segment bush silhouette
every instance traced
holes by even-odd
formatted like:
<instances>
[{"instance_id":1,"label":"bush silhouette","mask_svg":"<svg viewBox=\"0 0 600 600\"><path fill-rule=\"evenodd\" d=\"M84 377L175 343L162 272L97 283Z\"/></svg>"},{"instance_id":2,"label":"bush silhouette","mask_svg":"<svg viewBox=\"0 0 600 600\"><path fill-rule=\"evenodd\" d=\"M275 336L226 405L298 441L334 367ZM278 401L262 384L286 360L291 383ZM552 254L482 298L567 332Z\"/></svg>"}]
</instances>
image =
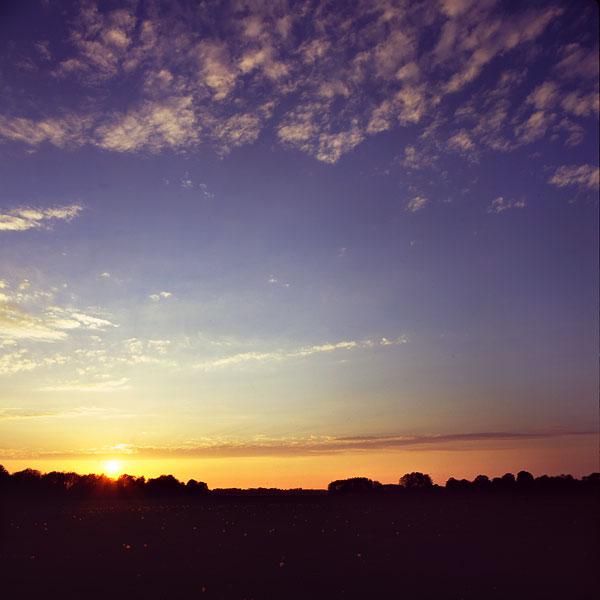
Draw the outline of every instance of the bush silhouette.
<instances>
[{"instance_id":1,"label":"bush silhouette","mask_svg":"<svg viewBox=\"0 0 600 600\"><path fill-rule=\"evenodd\" d=\"M404 475L400 478L399 483L402 487L409 489L425 489L432 488L433 484L431 478L428 474L424 474L419 472L412 472Z\"/></svg>"},{"instance_id":2,"label":"bush silhouette","mask_svg":"<svg viewBox=\"0 0 600 600\"><path fill-rule=\"evenodd\" d=\"M331 493L343 494L348 493L361 493L373 491L382 486L379 482L363 477L357 477L348 479L332 481L328 486L328 491Z\"/></svg>"},{"instance_id":3,"label":"bush silhouette","mask_svg":"<svg viewBox=\"0 0 600 600\"><path fill-rule=\"evenodd\" d=\"M200 482L194 479L190 479L186 484L186 492L194 495L205 494L209 492L208 485L204 482Z\"/></svg>"}]
</instances>

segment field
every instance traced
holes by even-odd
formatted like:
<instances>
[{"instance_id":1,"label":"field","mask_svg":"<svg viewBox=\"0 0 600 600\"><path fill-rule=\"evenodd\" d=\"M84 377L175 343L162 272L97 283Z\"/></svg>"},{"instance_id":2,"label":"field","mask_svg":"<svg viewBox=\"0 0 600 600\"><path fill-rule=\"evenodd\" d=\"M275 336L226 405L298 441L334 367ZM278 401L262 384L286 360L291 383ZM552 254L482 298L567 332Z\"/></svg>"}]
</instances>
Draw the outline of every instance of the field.
<instances>
[{"instance_id":1,"label":"field","mask_svg":"<svg viewBox=\"0 0 600 600\"><path fill-rule=\"evenodd\" d=\"M220 497L184 502L19 502L5 500L2 510L0 553L3 598L234 598L238 599L321 598L438 598L457 599L559 598L564 599L591 598L598 584L597 568L599 554L597 498L588 493L532 494L416 493L401 497L371 496Z\"/></svg>"}]
</instances>

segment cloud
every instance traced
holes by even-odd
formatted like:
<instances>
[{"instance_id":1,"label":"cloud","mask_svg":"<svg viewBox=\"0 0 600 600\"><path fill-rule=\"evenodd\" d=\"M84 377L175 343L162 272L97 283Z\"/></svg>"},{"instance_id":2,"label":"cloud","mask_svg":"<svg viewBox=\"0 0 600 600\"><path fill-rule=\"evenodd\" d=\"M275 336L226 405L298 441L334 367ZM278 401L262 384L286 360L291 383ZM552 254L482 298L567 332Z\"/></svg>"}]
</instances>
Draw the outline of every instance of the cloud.
<instances>
[{"instance_id":1,"label":"cloud","mask_svg":"<svg viewBox=\"0 0 600 600\"><path fill-rule=\"evenodd\" d=\"M527 144L542 138L555 118L554 114L539 110L530 115L528 119L515 128L515 134L521 143Z\"/></svg>"},{"instance_id":2,"label":"cloud","mask_svg":"<svg viewBox=\"0 0 600 600\"><path fill-rule=\"evenodd\" d=\"M77 98L87 98L78 111L68 104L56 106L54 115L45 114L51 107L33 106L30 114L0 114L0 139L27 144L32 150L46 142L62 148L90 145L114 152L186 152L204 143L221 156L257 141L270 124L279 143L309 155L326 164L334 164L368 138L392 129L430 127L433 122L448 121L449 104L444 98L476 83L497 58L512 52L528 64L532 59L525 52L565 10L556 6L521 7L513 11L493 2L446 0L435 4L381 2L356 2L342 11L327 2L303 3L225 2L221 8L226 17L218 23L204 11L189 12L174 2L172 10L159 12L151 2L114 10L86 1L69 20L70 32L59 63L44 40L40 40L30 61L40 61L40 76L67 80ZM549 113L551 105L579 118L591 117L598 108L594 50L575 43L561 47L546 80L526 95L535 115L521 115L522 98L508 94L478 113L476 128L447 132L448 148L470 158L479 147L505 151L540 138L557 119ZM553 87L576 78L587 83L585 89L559 91ZM98 86L126 85L129 94L97 94ZM427 165L422 151L412 156L405 157L407 169ZM519 127L518 140L509 141L508 125Z\"/></svg>"},{"instance_id":3,"label":"cloud","mask_svg":"<svg viewBox=\"0 0 600 600\"><path fill-rule=\"evenodd\" d=\"M446 60L454 56L463 54L464 59L461 68L450 78L445 87L446 93L454 93L478 77L484 67L500 54L514 49L520 45L535 39L544 31L551 21L563 13L563 9L556 7L549 7L541 10L528 10L514 16L493 16L481 11L467 11L459 13L459 28L460 34L456 34L451 43L447 43L443 53Z\"/></svg>"},{"instance_id":4,"label":"cloud","mask_svg":"<svg viewBox=\"0 0 600 600\"><path fill-rule=\"evenodd\" d=\"M457 150L462 153L472 153L475 149L475 145L469 134L463 130L458 132L452 136L448 140L448 146L452 149Z\"/></svg>"},{"instance_id":5,"label":"cloud","mask_svg":"<svg viewBox=\"0 0 600 600\"><path fill-rule=\"evenodd\" d=\"M119 326L102 316L70 307L46 306L53 298L53 294L40 290L30 289L31 285L26 279L17 287L17 291L0 294L0 340L54 342L65 340L69 334L76 330L88 332L93 331L99 331Z\"/></svg>"},{"instance_id":6,"label":"cloud","mask_svg":"<svg viewBox=\"0 0 600 600\"><path fill-rule=\"evenodd\" d=\"M543 110L554 107L559 97L559 88L555 81L547 81L534 89L529 95L526 100L526 102L533 105L537 110Z\"/></svg>"},{"instance_id":7,"label":"cloud","mask_svg":"<svg viewBox=\"0 0 600 600\"><path fill-rule=\"evenodd\" d=\"M100 12L94 2L86 2L81 4L79 13L74 21L74 27L71 33L71 41L77 52L76 56L66 58L59 63L53 74L57 77L66 77L72 74L83 76L88 83L99 84L113 77L122 70L132 39L136 22L134 14L130 13L125 9L119 9L106 12Z\"/></svg>"},{"instance_id":8,"label":"cloud","mask_svg":"<svg viewBox=\"0 0 600 600\"><path fill-rule=\"evenodd\" d=\"M464 432L460 433L409 435L403 434L340 436L322 436L271 437L260 435L242 439L235 439L216 436L193 439L178 445L151 446L122 443L106 447L86 448L63 451L48 451L44 450L0 448L0 457L13 459L52 458L80 458L84 456L116 455L129 455L141 458L163 457L178 458L205 457L210 458L274 456L314 456L355 453L396 449L427 451L445 450L470 451L476 448L500 445L518 448L525 442L532 440L558 440L571 437L597 437L599 432L588 430ZM96 412L100 418L127 418L136 416L123 413L109 413L95 407L80 407L64 417L91 416ZM55 413L31 410L23 413L31 412L31 417L24 416L16 418L43 418ZM0 421L3 414L0 408Z\"/></svg>"},{"instance_id":9,"label":"cloud","mask_svg":"<svg viewBox=\"0 0 600 600\"><path fill-rule=\"evenodd\" d=\"M126 376L118 379L93 381L75 380L64 381L54 384L39 387L37 391L46 392L88 392L99 393L123 391L131 388L128 384L129 380Z\"/></svg>"},{"instance_id":10,"label":"cloud","mask_svg":"<svg viewBox=\"0 0 600 600\"><path fill-rule=\"evenodd\" d=\"M17 306L11 305L4 303L0 303L0 339L15 340L33 340L45 342L53 342L65 339L67 335L63 329L53 326L42 317L38 317L27 313Z\"/></svg>"},{"instance_id":11,"label":"cloud","mask_svg":"<svg viewBox=\"0 0 600 600\"><path fill-rule=\"evenodd\" d=\"M554 130L555 132L552 139L555 139L559 133L563 133L565 136L565 144L569 147L577 146L582 142L585 136L585 129L580 125L567 118L563 118L555 125Z\"/></svg>"},{"instance_id":12,"label":"cloud","mask_svg":"<svg viewBox=\"0 0 600 600\"><path fill-rule=\"evenodd\" d=\"M562 108L567 112L579 117L597 116L600 109L600 97L598 91L596 90L589 93L574 91L564 96L561 102Z\"/></svg>"},{"instance_id":13,"label":"cloud","mask_svg":"<svg viewBox=\"0 0 600 600\"><path fill-rule=\"evenodd\" d=\"M383 337L377 340L364 340L360 341L346 340L333 343L328 343L302 347L290 350L278 350L266 352L260 352L254 351L238 353L224 357L202 361L196 364L195 368L207 371L249 363L277 362L281 361L307 357L320 354L371 348L405 344L409 339L405 336L401 336L391 339Z\"/></svg>"},{"instance_id":14,"label":"cloud","mask_svg":"<svg viewBox=\"0 0 600 600\"><path fill-rule=\"evenodd\" d=\"M194 187L194 183L187 172L182 178L180 182L180 187L184 189L191 189Z\"/></svg>"},{"instance_id":15,"label":"cloud","mask_svg":"<svg viewBox=\"0 0 600 600\"><path fill-rule=\"evenodd\" d=\"M219 149L221 154L228 154L233 148L253 143L257 139L262 127L262 120L260 114L246 113L235 115L215 125L212 134L213 138L217 140Z\"/></svg>"},{"instance_id":16,"label":"cloud","mask_svg":"<svg viewBox=\"0 0 600 600\"><path fill-rule=\"evenodd\" d=\"M200 43L197 47L198 60L200 65L204 83L212 90L214 99L218 101L224 100L234 88L239 72L231 63L228 49L225 43L206 40Z\"/></svg>"},{"instance_id":17,"label":"cloud","mask_svg":"<svg viewBox=\"0 0 600 600\"><path fill-rule=\"evenodd\" d=\"M548 181L552 185L559 187L575 186L584 189L597 190L599 186L600 176L600 172L599 167L587 164L581 165L564 165L559 167Z\"/></svg>"},{"instance_id":18,"label":"cloud","mask_svg":"<svg viewBox=\"0 0 600 600\"><path fill-rule=\"evenodd\" d=\"M438 157L430 152L418 149L413 145L407 145L404 150L404 157L400 159L400 163L405 169L414 170L418 170L430 167L434 164Z\"/></svg>"},{"instance_id":19,"label":"cloud","mask_svg":"<svg viewBox=\"0 0 600 600\"><path fill-rule=\"evenodd\" d=\"M172 297L172 293L167 291L159 291L161 292L151 294L148 296L151 301L156 302Z\"/></svg>"},{"instance_id":20,"label":"cloud","mask_svg":"<svg viewBox=\"0 0 600 600\"><path fill-rule=\"evenodd\" d=\"M125 352L125 356L115 355L112 357L115 362L131 365L152 364L160 364L170 366L174 366L174 362L165 358L171 347L171 340L166 340L156 339L144 340L136 338L130 338L123 341Z\"/></svg>"},{"instance_id":21,"label":"cloud","mask_svg":"<svg viewBox=\"0 0 600 600\"><path fill-rule=\"evenodd\" d=\"M9 352L4 354L0 354L0 375L11 375L20 372L29 371L37 367L39 364L30 358L26 350L22 349L13 352Z\"/></svg>"},{"instance_id":22,"label":"cloud","mask_svg":"<svg viewBox=\"0 0 600 600\"><path fill-rule=\"evenodd\" d=\"M263 435L242 439L216 437L195 439L179 445L161 446L122 444L118 447L85 449L69 453L68 457L79 457L83 455L112 454L116 453L133 455L139 458L160 457L180 458L189 457L210 457L214 458L272 456L314 456L355 453L398 449L426 451L447 450L467 450L491 444L509 445L517 448L524 442L531 440L556 440L567 437L597 437L597 431L565 430L566 431L500 432L475 432L422 435L368 435L346 436L270 437ZM11 453L8 449L2 449L0 456L6 456L10 454L12 458L22 455L17 451ZM45 452L39 452L34 455L41 458Z\"/></svg>"},{"instance_id":23,"label":"cloud","mask_svg":"<svg viewBox=\"0 0 600 600\"><path fill-rule=\"evenodd\" d=\"M83 209L82 205L74 204L47 208L25 207L21 207L9 210L0 214L0 231L24 231L32 229L49 229L54 221L64 221L68 222L77 217Z\"/></svg>"},{"instance_id":24,"label":"cloud","mask_svg":"<svg viewBox=\"0 0 600 600\"><path fill-rule=\"evenodd\" d=\"M166 148L175 149L193 144L198 140L200 129L192 105L192 99L191 96L173 97L160 101L148 101L124 114L114 114L107 123L99 127L96 131L99 146L106 149L122 152L131 152L141 150L148 150L152 152L158 152Z\"/></svg>"},{"instance_id":25,"label":"cloud","mask_svg":"<svg viewBox=\"0 0 600 600\"><path fill-rule=\"evenodd\" d=\"M523 208L527 205L524 200L509 200L501 196L494 199L490 204L487 210L488 213L498 214L507 210L517 208Z\"/></svg>"},{"instance_id":26,"label":"cloud","mask_svg":"<svg viewBox=\"0 0 600 600\"><path fill-rule=\"evenodd\" d=\"M564 79L585 79L590 80L596 84L598 79L599 67L599 62L598 47L592 48L587 48L578 43L571 43L562 47L559 54L561 58L559 62L555 65L555 69L560 76Z\"/></svg>"},{"instance_id":27,"label":"cloud","mask_svg":"<svg viewBox=\"0 0 600 600\"><path fill-rule=\"evenodd\" d=\"M47 142L60 148L76 147L85 144L88 138L89 130L92 125L92 118L88 115L71 114L65 117L53 117L36 120L22 117L12 117L0 115L0 138L23 143L35 147Z\"/></svg>"},{"instance_id":28,"label":"cloud","mask_svg":"<svg viewBox=\"0 0 600 600\"><path fill-rule=\"evenodd\" d=\"M409 212L415 213L416 212L423 209L428 203L428 199L422 196L415 196L407 202L406 209Z\"/></svg>"},{"instance_id":29,"label":"cloud","mask_svg":"<svg viewBox=\"0 0 600 600\"><path fill-rule=\"evenodd\" d=\"M11 407L5 408L0 408L0 422L5 421L14 421L36 419L61 419L84 418L100 419L131 418L135 416L131 414L122 412L116 409L92 406L83 406L70 409L52 409L42 410L34 408Z\"/></svg>"}]
</instances>

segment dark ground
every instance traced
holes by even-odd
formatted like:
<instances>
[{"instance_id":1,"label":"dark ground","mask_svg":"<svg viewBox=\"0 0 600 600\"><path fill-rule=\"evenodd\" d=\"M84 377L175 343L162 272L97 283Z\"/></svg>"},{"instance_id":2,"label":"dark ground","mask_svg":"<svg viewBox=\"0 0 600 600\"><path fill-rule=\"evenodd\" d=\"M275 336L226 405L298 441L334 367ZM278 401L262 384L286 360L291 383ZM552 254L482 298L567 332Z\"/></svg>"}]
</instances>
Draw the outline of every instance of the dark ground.
<instances>
[{"instance_id":1,"label":"dark ground","mask_svg":"<svg viewBox=\"0 0 600 600\"><path fill-rule=\"evenodd\" d=\"M600 557L598 497L590 493L530 494L416 493L399 497L385 497L209 498L185 504L162 502L28 503L5 500L0 523L0 596L7 599L32 598L136 598L335 599L339 598L550 599L597 598Z\"/></svg>"}]
</instances>

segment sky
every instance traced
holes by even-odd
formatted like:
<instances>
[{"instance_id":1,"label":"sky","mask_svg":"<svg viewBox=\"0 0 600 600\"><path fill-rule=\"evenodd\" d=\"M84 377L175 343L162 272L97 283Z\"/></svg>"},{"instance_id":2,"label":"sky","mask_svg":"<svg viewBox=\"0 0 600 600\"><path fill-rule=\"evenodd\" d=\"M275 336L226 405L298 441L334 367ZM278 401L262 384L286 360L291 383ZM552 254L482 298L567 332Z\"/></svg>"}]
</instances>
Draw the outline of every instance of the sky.
<instances>
[{"instance_id":1,"label":"sky","mask_svg":"<svg viewBox=\"0 0 600 600\"><path fill-rule=\"evenodd\" d=\"M594 2L430 1L289 2L285 0L62 2L1 2L0 11L0 462L12 471L27 467L100 473L108 459L136 476L168 473L221 486L322 487L335 478L363 475L393 483L406 471L430 472L436 481L526 469L536 474L585 474L598 469L599 140L598 5Z\"/></svg>"}]
</instances>

